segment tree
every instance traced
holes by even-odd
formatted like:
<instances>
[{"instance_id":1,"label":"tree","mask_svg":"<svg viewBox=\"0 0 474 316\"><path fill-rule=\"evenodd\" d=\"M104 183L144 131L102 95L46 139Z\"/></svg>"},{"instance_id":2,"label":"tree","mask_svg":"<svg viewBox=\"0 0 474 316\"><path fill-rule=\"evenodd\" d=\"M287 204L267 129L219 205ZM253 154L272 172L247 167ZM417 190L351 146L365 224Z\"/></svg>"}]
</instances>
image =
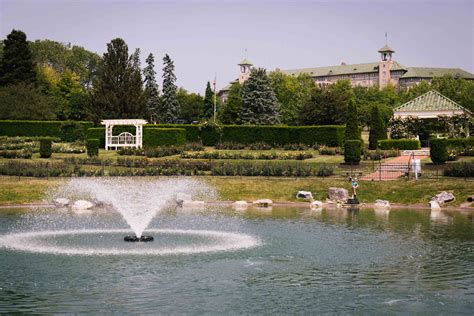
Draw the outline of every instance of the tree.
<instances>
[{"instance_id":1,"label":"tree","mask_svg":"<svg viewBox=\"0 0 474 316\"><path fill-rule=\"evenodd\" d=\"M357 109L356 103L354 98L351 98L347 112L346 124L345 135L345 140L360 140L361 138L361 131L358 124Z\"/></svg>"},{"instance_id":2,"label":"tree","mask_svg":"<svg viewBox=\"0 0 474 316\"><path fill-rule=\"evenodd\" d=\"M252 70L248 80L243 84L242 91L242 106L239 112L239 119L243 124L269 125L278 124L280 123L279 112L279 104L271 85L269 77L267 75L266 70L262 68Z\"/></svg>"},{"instance_id":3,"label":"tree","mask_svg":"<svg viewBox=\"0 0 474 316\"><path fill-rule=\"evenodd\" d=\"M369 144L369 149L377 149L379 140L387 139L387 132L386 127L380 113L378 106L373 106L371 110L370 121Z\"/></svg>"},{"instance_id":4,"label":"tree","mask_svg":"<svg viewBox=\"0 0 474 316\"><path fill-rule=\"evenodd\" d=\"M29 48L25 33L18 30L12 30L12 31L3 42L4 43L3 52L3 56L0 62L0 85L6 85L22 83L28 84L35 83L36 79L35 65L33 61L32 54Z\"/></svg>"},{"instance_id":5,"label":"tree","mask_svg":"<svg viewBox=\"0 0 474 316\"><path fill-rule=\"evenodd\" d=\"M107 44L107 52L104 54L99 67L98 75L94 83L91 106L92 117L96 122L103 118L136 118L144 115L143 89L142 86L141 73L138 56L139 50L130 56L128 55L128 47L122 39L116 38Z\"/></svg>"},{"instance_id":6,"label":"tree","mask_svg":"<svg viewBox=\"0 0 474 316\"><path fill-rule=\"evenodd\" d=\"M349 102L352 100L353 96L352 88L348 80L340 80L329 87L323 88L317 87L313 89L310 97L299 114L299 122L303 125L320 125L345 124L346 120Z\"/></svg>"},{"instance_id":7,"label":"tree","mask_svg":"<svg viewBox=\"0 0 474 316\"><path fill-rule=\"evenodd\" d=\"M178 117L179 113L179 105L177 97L176 77L174 73L174 63L170 58L168 54L166 54L163 59L163 85L162 104L159 114L158 112L159 122L162 123L175 123Z\"/></svg>"},{"instance_id":8,"label":"tree","mask_svg":"<svg viewBox=\"0 0 474 316\"><path fill-rule=\"evenodd\" d=\"M5 120L50 120L55 119L54 106L47 97L42 94L32 85L28 85L20 82L19 84L0 87L0 119Z\"/></svg>"},{"instance_id":9,"label":"tree","mask_svg":"<svg viewBox=\"0 0 474 316\"><path fill-rule=\"evenodd\" d=\"M214 94L211 88L210 82L208 80L206 87L204 98L204 105L203 118L207 120L213 118L214 114Z\"/></svg>"},{"instance_id":10,"label":"tree","mask_svg":"<svg viewBox=\"0 0 474 316\"><path fill-rule=\"evenodd\" d=\"M179 118L184 120L189 123L199 120L202 116L202 112L204 101L203 97L201 95L194 93L189 93L184 88L179 88L177 92L177 96L178 102L180 106Z\"/></svg>"},{"instance_id":11,"label":"tree","mask_svg":"<svg viewBox=\"0 0 474 316\"><path fill-rule=\"evenodd\" d=\"M155 78L156 72L154 69L154 57L152 53L150 53L146 60L147 65L143 70L145 86L144 94L145 100L146 112L146 116L150 121L154 121L158 117L158 113L160 106L160 99L158 85Z\"/></svg>"},{"instance_id":12,"label":"tree","mask_svg":"<svg viewBox=\"0 0 474 316\"><path fill-rule=\"evenodd\" d=\"M224 124L239 124L239 113L242 107L243 103L241 93L241 85L237 82L231 85L227 99L223 106L221 111L219 113L219 117L220 121Z\"/></svg>"},{"instance_id":13,"label":"tree","mask_svg":"<svg viewBox=\"0 0 474 316\"><path fill-rule=\"evenodd\" d=\"M292 125L296 125L298 122L298 115L302 111L303 105L307 103L311 96L311 93L315 86L314 80L307 74L300 74L297 76L288 75L279 71L269 73L271 84L280 105L280 114L282 123Z\"/></svg>"}]
</instances>

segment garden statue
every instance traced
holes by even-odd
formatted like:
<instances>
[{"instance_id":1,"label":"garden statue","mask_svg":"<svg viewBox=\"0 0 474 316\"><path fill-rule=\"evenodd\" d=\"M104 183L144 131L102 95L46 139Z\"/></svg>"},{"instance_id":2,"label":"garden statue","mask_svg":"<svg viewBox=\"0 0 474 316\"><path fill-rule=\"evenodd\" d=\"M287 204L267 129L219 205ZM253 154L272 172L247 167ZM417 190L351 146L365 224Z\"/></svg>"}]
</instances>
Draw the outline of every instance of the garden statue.
<instances>
[{"instance_id":1,"label":"garden statue","mask_svg":"<svg viewBox=\"0 0 474 316\"><path fill-rule=\"evenodd\" d=\"M359 185L358 184L358 179L355 177L350 177L349 179L351 183L352 191L352 198L350 198L347 200L347 204L359 204L359 202L357 198L357 193L356 191Z\"/></svg>"}]
</instances>

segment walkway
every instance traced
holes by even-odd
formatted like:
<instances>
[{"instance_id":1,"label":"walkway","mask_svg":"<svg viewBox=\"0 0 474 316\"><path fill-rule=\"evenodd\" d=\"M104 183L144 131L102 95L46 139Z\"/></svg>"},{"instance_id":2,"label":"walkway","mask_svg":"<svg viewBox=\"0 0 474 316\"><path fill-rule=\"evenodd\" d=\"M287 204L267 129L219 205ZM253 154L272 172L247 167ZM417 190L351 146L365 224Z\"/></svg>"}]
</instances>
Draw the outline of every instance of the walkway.
<instances>
[{"instance_id":1,"label":"walkway","mask_svg":"<svg viewBox=\"0 0 474 316\"><path fill-rule=\"evenodd\" d=\"M362 177L361 180L370 181L386 181L395 180L404 175L409 171L409 163L411 159L411 155L403 155L388 160L381 164L377 166L375 171ZM423 155L415 155L416 159L423 159L429 156Z\"/></svg>"}]
</instances>

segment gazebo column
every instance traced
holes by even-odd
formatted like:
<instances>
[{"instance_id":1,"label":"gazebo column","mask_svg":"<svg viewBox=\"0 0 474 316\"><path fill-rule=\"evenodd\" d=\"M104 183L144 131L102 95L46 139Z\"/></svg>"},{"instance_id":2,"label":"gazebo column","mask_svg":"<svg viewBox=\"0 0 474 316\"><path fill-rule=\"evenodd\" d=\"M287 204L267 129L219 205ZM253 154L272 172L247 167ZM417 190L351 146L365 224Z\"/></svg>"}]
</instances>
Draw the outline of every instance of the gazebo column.
<instances>
[{"instance_id":1,"label":"gazebo column","mask_svg":"<svg viewBox=\"0 0 474 316\"><path fill-rule=\"evenodd\" d=\"M106 127L106 142L105 149L108 150L110 146L111 147L112 147L111 140L112 140L113 130L114 125L111 125L107 124Z\"/></svg>"}]
</instances>

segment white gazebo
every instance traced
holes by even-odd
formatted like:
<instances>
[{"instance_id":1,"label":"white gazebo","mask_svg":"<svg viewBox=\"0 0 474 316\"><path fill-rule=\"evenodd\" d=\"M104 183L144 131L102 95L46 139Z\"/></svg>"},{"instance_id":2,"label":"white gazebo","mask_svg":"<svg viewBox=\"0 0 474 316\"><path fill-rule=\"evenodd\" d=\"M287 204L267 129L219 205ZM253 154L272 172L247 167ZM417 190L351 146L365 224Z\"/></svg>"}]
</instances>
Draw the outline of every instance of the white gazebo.
<instances>
[{"instance_id":1,"label":"white gazebo","mask_svg":"<svg viewBox=\"0 0 474 316\"><path fill-rule=\"evenodd\" d=\"M111 119L109 120L102 120L101 124L105 126L105 150L113 149L111 148L117 149L120 147L129 147L140 148L142 147L143 131L143 125L148 123L147 121L142 119ZM135 136L128 132L123 132L116 136L113 136L113 127L119 125L134 125L136 129Z\"/></svg>"}]
</instances>

